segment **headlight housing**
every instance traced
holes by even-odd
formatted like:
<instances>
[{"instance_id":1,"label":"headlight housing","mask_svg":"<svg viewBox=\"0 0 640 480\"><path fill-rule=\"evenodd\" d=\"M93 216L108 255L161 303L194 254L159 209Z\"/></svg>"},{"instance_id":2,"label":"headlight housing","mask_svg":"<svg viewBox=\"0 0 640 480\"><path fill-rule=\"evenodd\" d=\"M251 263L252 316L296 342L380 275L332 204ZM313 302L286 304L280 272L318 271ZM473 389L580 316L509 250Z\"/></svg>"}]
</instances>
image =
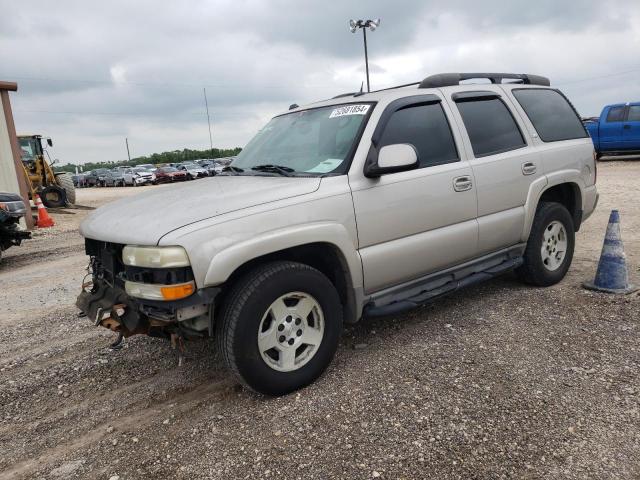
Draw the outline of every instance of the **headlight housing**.
<instances>
[{"instance_id":1,"label":"headlight housing","mask_svg":"<svg viewBox=\"0 0 640 480\"><path fill-rule=\"evenodd\" d=\"M133 297L150 300L163 301L173 301L182 299L192 295L195 291L195 283L192 281L185 283L170 285L149 284L125 281L125 290L127 294Z\"/></svg>"},{"instance_id":2,"label":"headlight housing","mask_svg":"<svg viewBox=\"0 0 640 480\"><path fill-rule=\"evenodd\" d=\"M163 247L136 246L128 245L123 248L122 255L122 260L125 265L132 266L150 268L170 268L190 266L190 262L187 254L184 248L179 246Z\"/></svg>"}]
</instances>

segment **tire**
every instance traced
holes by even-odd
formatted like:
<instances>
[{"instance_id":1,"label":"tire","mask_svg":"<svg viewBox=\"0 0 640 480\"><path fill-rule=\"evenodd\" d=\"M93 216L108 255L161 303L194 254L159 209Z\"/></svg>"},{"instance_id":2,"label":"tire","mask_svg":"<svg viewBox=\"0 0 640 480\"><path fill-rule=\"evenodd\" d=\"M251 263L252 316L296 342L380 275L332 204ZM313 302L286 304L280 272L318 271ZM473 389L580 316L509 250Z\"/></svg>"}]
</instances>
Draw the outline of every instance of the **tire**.
<instances>
[{"instance_id":1,"label":"tire","mask_svg":"<svg viewBox=\"0 0 640 480\"><path fill-rule=\"evenodd\" d=\"M338 294L332 283L318 270L300 263L279 261L267 264L250 272L236 282L226 296L216 326L216 340L225 364L239 381L254 391L271 396L283 395L308 385L317 379L329 365L337 349L343 324L342 308ZM301 306L303 301L313 306L304 318L296 317L296 312L307 311ZM259 337L268 339L263 345L275 344L270 350L259 346ZM283 306L278 317L274 312L274 304ZM314 342L315 346L306 343L307 339ZM283 303L293 301L293 306Z\"/></svg>"},{"instance_id":2,"label":"tire","mask_svg":"<svg viewBox=\"0 0 640 480\"><path fill-rule=\"evenodd\" d=\"M62 187L55 185L50 185L40 190L39 195L43 204L47 208L61 208L67 205L66 195L66 191Z\"/></svg>"},{"instance_id":3,"label":"tire","mask_svg":"<svg viewBox=\"0 0 640 480\"><path fill-rule=\"evenodd\" d=\"M573 220L567 209L561 204L554 202L541 202L537 209L525 251L523 265L516 270L518 277L527 284L544 287L553 285L561 281L565 276L571 264L575 245L575 236ZM558 233L553 232L559 228ZM559 254L564 251L563 255Z\"/></svg>"},{"instance_id":4,"label":"tire","mask_svg":"<svg viewBox=\"0 0 640 480\"><path fill-rule=\"evenodd\" d=\"M67 173L63 173L56 176L59 186L65 190L66 194L67 203L71 204L75 204L76 200L76 189L73 183L73 179L71 174Z\"/></svg>"}]
</instances>

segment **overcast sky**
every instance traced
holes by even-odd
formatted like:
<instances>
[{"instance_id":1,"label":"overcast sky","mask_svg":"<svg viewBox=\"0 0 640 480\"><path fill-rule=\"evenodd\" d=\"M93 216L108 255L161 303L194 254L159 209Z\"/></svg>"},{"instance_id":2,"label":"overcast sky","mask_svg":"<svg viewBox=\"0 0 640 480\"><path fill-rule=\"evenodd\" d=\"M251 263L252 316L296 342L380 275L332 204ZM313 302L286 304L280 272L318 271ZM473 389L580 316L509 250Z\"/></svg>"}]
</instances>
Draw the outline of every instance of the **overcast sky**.
<instances>
[{"instance_id":1,"label":"overcast sky","mask_svg":"<svg viewBox=\"0 0 640 480\"><path fill-rule=\"evenodd\" d=\"M508 71L543 74L568 95L582 115L596 115L605 103L640 100L640 0L591 0L380 1L235 0L183 1L59 1L0 0L0 80L17 81L20 89L10 96L18 132L47 134L54 139L53 156L65 163L126 159L125 137L129 138L132 156L185 148L208 148L209 140L202 88L206 86L212 122L214 147L243 146L263 123L293 103L302 104L358 89L364 77L362 36L351 34L346 25L350 18L381 18L381 27L369 36L372 89L420 80L429 74L451 71Z\"/></svg>"}]
</instances>

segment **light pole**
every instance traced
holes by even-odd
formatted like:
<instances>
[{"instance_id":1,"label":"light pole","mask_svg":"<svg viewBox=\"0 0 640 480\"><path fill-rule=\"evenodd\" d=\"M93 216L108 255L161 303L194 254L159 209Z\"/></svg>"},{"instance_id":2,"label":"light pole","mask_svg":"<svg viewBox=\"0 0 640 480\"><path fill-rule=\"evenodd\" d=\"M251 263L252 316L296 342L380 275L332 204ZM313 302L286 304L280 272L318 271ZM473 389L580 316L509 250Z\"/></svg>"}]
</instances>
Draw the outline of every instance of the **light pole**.
<instances>
[{"instance_id":1,"label":"light pole","mask_svg":"<svg viewBox=\"0 0 640 480\"><path fill-rule=\"evenodd\" d=\"M211 126L209 113L207 96L206 92L206 88L203 88L206 111L208 123L210 142L210 150L211 158L213 158L213 152L212 139Z\"/></svg>"},{"instance_id":2,"label":"light pole","mask_svg":"<svg viewBox=\"0 0 640 480\"><path fill-rule=\"evenodd\" d=\"M128 138L125 138L126 147L128 156L128 161L131 162L130 151L129 149Z\"/></svg>"},{"instance_id":3,"label":"light pole","mask_svg":"<svg viewBox=\"0 0 640 480\"><path fill-rule=\"evenodd\" d=\"M368 55L366 33L366 29L369 28L373 32L380 24L380 19L372 20L355 20L351 19L349 22L349 27L351 32L354 33L360 28L363 32L364 45L365 59L366 75L367 83L367 92L370 92L369 72L368 61Z\"/></svg>"}]
</instances>

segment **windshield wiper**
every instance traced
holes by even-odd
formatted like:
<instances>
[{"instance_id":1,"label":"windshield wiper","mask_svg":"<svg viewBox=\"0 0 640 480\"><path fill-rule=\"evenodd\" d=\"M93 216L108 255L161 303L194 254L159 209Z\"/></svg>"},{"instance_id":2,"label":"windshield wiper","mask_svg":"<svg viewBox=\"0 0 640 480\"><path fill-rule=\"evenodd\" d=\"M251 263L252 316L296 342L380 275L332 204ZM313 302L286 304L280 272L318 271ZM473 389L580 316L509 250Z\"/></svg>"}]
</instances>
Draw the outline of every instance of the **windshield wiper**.
<instances>
[{"instance_id":1,"label":"windshield wiper","mask_svg":"<svg viewBox=\"0 0 640 480\"><path fill-rule=\"evenodd\" d=\"M223 167L222 173L230 172L234 175L236 175L241 172L244 172L244 169L230 165Z\"/></svg>"},{"instance_id":2,"label":"windshield wiper","mask_svg":"<svg viewBox=\"0 0 640 480\"><path fill-rule=\"evenodd\" d=\"M291 173L296 171L289 167L270 164L265 164L263 165L258 165L251 168L251 170L263 172L274 173L278 174L282 176L291 177Z\"/></svg>"}]
</instances>

